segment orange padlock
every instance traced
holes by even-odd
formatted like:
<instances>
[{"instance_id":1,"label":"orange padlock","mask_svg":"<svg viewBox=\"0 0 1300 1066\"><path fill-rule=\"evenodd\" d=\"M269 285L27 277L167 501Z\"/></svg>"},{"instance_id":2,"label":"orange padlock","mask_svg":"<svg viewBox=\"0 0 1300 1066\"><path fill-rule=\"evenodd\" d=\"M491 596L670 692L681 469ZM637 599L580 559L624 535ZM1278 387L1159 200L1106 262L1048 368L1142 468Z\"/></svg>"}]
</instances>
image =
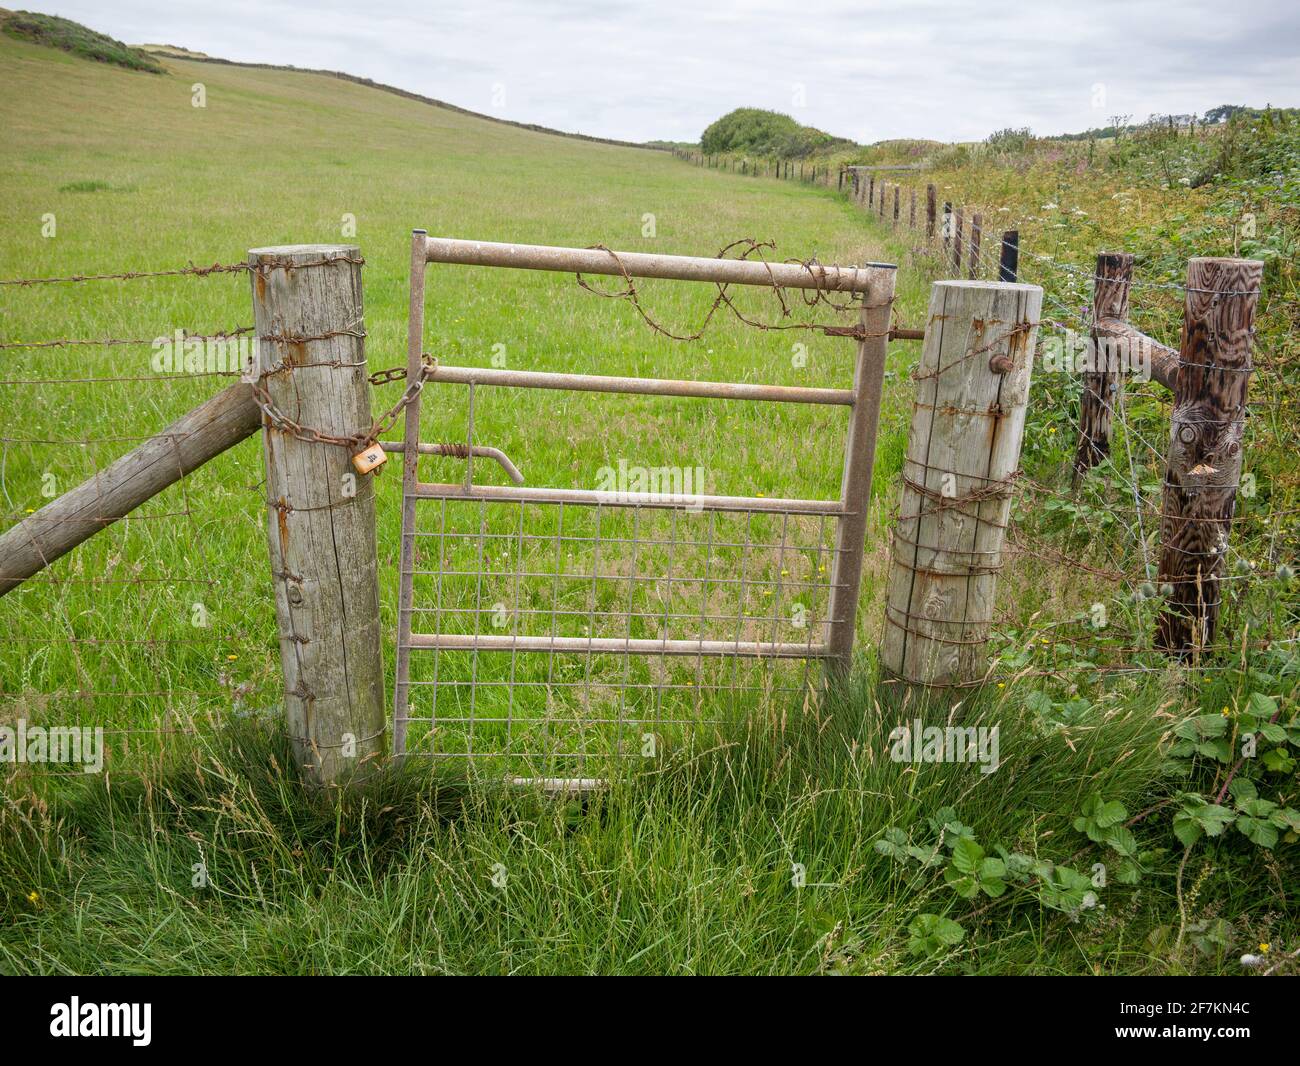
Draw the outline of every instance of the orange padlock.
<instances>
[{"instance_id":1,"label":"orange padlock","mask_svg":"<svg viewBox=\"0 0 1300 1066\"><path fill-rule=\"evenodd\" d=\"M352 461L358 473L365 474L378 471L387 460L387 456L378 443L372 443L360 452L354 455Z\"/></svg>"}]
</instances>

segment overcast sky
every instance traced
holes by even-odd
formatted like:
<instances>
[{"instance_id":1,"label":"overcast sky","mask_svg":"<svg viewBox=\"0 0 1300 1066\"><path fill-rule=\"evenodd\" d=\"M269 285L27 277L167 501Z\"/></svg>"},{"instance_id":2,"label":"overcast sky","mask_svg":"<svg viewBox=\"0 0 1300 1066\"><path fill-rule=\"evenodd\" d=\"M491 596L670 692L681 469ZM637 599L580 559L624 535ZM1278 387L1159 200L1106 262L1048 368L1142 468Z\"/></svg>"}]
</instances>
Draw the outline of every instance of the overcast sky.
<instances>
[{"instance_id":1,"label":"overcast sky","mask_svg":"<svg viewBox=\"0 0 1300 1066\"><path fill-rule=\"evenodd\" d=\"M169 43L231 59L341 70L513 120L614 138L696 140L707 123L736 106L757 106L786 111L797 120L861 142L908 136L950 140L979 139L998 128L1029 126L1039 133L1069 132L1107 124L1111 115L1200 112L1220 104L1300 106L1300 15L1296 0L1101 0L1015 4L997 0L820 0L599 0L315 0L78 0L47 4L36 1L35 8L71 18L130 43Z\"/></svg>"}]
</instances>

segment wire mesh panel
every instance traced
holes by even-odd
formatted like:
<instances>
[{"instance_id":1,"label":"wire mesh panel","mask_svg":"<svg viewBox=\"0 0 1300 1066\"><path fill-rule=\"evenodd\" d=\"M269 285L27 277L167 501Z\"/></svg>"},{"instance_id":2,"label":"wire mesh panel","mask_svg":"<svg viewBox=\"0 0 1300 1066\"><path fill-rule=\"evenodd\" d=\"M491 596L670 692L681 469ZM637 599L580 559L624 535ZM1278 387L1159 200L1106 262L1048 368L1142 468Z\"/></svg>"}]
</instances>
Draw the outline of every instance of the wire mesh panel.
<instances>
[{"instance_id":1,"label":"wire mesh panel","mask_svg":"<svg viewBox=\"0 0 1300 1066\"><path fill-rule=\"evenodd\" d=\"M824 654L836 522L826 515L713 511L442 499L419 508L415 534L411 641L420 649L420 633L433 635L426 654L412 657L407 698L408 751L440 755L536 757L549 772L574 768L584 754L638 754L646 743L691 722L707 721L728 699L757 700L797 691L808 677L808 664Z\"/></svg>"},{"instance_id":2,"label":"wire mesh panel","mask_svg":"<svg viewBox=\"0 0 1300 1066\"><path fill-rule=\"evenodd\" d=\"M865 272L781 265L779 278L766 264L613 253L615 268L591 251L427 240L418 230L413 243L409 375L420 374L442 400L465 412L466 440L454 445L419 442L419 398L407 408L403 477L403 517L394 726L395 750L533 775L576 777L597 760L650 754L691 727L801 692L819 659L845 659L851 649L893 268ZM839 330L859 342L853 390L610 377L435 366L422 355L424 267L430 261L602 272L736 283L818 288L831 276L856 298L884 288L882 301L862 302L859 328ZM822 500L710 495L690 469L642 469L637 483L599 488L550 488L527 484L507 455L475 438L476 391L486 386L850 407L841 498ZM463 480L449 484L421 480L434 463L422 455L463 464ZM474 473L494 459L513 485L492 484Z\"/></svg>"}]
</instances>

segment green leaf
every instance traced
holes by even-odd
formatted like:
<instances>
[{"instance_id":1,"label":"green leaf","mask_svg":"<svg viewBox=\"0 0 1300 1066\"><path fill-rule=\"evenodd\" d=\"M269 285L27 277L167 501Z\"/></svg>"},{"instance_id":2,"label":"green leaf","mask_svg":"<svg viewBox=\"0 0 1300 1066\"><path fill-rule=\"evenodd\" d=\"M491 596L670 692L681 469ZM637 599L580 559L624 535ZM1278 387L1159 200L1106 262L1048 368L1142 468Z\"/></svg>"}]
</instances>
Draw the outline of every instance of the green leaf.
<instances>
[{"instance_id":1,"label":"green leaf","mask_svg":"<svg viewBox=\"0 0 1300 1066\"><path fill-rule=\"evenodd\" d=\"M1266 721L1274 716L1278 710L1277 700L1271 696L1258 692L1252 692L1247 701L1247 709L1258 718Z\"/></svg>"},{"instance_id":2,"label":"green leaf","mask_svg":"<svg viewBox=\"0 0 1300 1066\"><path fill-rule=\"evenodd\" d=\"M908 929L911 936L909 940L909 949L912 953L920 955L931 955L952 947L961 942L965 935L965 931L962 926L948 918L933 914L920 914L910 923Z\"/></svg>"},{"instance_id":3,"label":"green leaf","mask_svg":"<svg viewBox=\"0 0 1300 1066\"><path fill-rule=\"evenodd\" d=\"M952 864L959 871L966 874L976 872L985 856L985 850L972 839L963 837L959 839L953 847Z\"/></svg>"},{"instance_id":4,"label":"green leaf","mask_svg":"<svg viewBox=\"0 0 1300 1066\"><path fill-rule=\"evenodd\" d=\"M1255 798L1258 793L1254 782L1247 778L1237 777L1229 784L1229 792L1239 803Z\"/></svg>"},{"instance_id":5,"label":"green leaf","mask_svg":"<svg viewBox=\"0 0 1300 1066\"><path fill-rule=\"evenodd\" d=\"M1112 800L1100 805L1095 818L1097 824L1103 828L1115 825L1124 821L1127 816L1127 809L1118 801Z\"/></svg>"},{"instance_id":6,"label":"green leaf","mask_svg":"<svg viewBox=\"0 0 1300 1066\"><path fill-rule=\"evenodd\" d=\"M1290 807L1285 807L1274 812L1271 821L1280 827L1289 829L1294 832L1300 832L1300 812Z\"/></svg>"},{"instance_id":7,"label":"green leaf","mask_svg":"<svg viewBox=\"0 0 1300 1066\"><path fill-rule=\"evenodd\" d=\"M1277 842L1279 838L1278 829L1270 822L1257 818L1243 815L1237 819L1236 826L1246 837L1259 846L1270 850Z\"/></svg>"},{"instance_id":8,"label":"green leaf","mask_svg":"<svg viewBox=\"0 0 1300 1066\"><path fill-rule=\"evenodd\" d=\"M881 838L873 844L874 850L880 854L898 861L905 861L907 857L908 836L904 831L896 827L887 828Z\"/></svg>"},{"instance_id":9,"label":"green leaf","mask_svg":"<svg viewBox=\"0 0 1300 1066\"><path fill-rule=\"evenodd\" d=\"M1107 831L1106 843L1122 856L1132 856L1136 853L1138 845L1136 838L1132 831L1122 826L1116 826Z\"/></svg>"},{"instance_id":10,"label":"green leaf","mask_svg":"<svg viewBox=\"0 0 1300 1066\"><path fill-rule=\"evenodd\" d=\"M966 900L974 897L980 892L980 882L974 875L961 873L950 866L944 871L944 881L960 896Z\"/></svg>"}]
</instances>

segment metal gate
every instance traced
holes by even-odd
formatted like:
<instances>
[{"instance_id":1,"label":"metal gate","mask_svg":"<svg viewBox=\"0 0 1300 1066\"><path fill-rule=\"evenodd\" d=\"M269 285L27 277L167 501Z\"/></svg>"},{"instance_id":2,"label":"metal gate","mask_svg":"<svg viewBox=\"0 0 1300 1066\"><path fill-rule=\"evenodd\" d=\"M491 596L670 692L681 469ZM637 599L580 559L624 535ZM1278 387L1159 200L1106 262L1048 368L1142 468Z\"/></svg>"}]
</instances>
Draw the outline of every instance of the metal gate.
<instances>
[{"instance_id":1,"label":"metal gate","mask_svg":"<svg viewBox=\"0 0 1300 1066\"><path fill-rule=\"evenodd\" d=\"M420 229L412 234L407 380L425 375L426 387L405 410L403 453L403 496L393 752L482 760L509 757L532 772L572 774L594 756L651 755L665 734L698 722L730 700L803 688L810 664L823 659L831 670L847 668L852 651L895 269L883 263L854 268L490 243L429 237ZM836 331L856 341L852 390L459 367L432 364L423 353L425 273L429 263L558 271L851 293L860 304L857 326ZM850 408L840 496L832 500L706 495L699 485L626 483L600 489L528 486L509 456L474 439L475 391L485 387L842 406ZM452 444L420 443L421 401L431 385L465 390L466 440ZM419 456L433 454L464 460L464 477L458 484L421 481ZM789 686L765 667L792 661L805 678ZM509 485L476 481L474 472L490 461L501 468Z\"/></svg>"}]
</instances>

